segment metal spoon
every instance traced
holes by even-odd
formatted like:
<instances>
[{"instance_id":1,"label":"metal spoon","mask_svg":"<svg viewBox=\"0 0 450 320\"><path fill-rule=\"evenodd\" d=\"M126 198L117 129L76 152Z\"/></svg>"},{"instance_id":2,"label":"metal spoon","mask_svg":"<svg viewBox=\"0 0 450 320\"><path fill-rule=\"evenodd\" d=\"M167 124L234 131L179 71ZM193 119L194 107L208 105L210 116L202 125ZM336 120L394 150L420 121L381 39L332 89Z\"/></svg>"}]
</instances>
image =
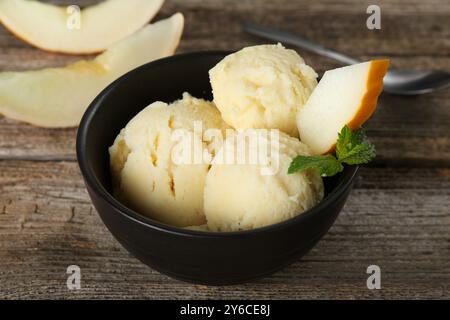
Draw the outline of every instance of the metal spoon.
<instances>
[{"instance_id":1,"label":"metal spoon","mask_svg":"<svg viewBox=\"0 0 450 320\"><path fill-rule=\"evenodd\" d=\"M384 81L384 91L394 94L405 95L415 95L429 93L450 86L450 73L445 71L423 70L400 70L394 69L387 72ZM324 47L295 34L271 28L259 26L250 23L246 23L244 28L248 33L272 40L296 46L304 49L330 58L346 64L354 64L362 62L358 60L338 52Z\"/></svg>"}]
</instances>

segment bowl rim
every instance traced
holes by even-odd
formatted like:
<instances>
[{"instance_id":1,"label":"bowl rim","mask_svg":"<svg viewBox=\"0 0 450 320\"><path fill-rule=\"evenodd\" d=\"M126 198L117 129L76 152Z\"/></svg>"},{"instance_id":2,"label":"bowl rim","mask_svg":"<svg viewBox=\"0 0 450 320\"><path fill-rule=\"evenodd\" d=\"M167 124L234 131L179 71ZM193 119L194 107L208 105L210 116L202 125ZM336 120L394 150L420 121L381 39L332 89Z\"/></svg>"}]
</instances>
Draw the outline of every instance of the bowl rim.
<instances>
[{"instance_id":1,"label":"bowl rim","mask_svg":"<svg viewBox=\"0 0 450 320\"><path fill-rule=\"evenodd\" d=\"M124 205L111 194L96 177L87 160L86 147L88 140L88 132L92 119L101 106L104 99L119 86L130 79L136 74L143 72L156 66L174 62L196 56L222 55L225 56L233 51L213 50L215 51L197 51L178 54L153 61L143 65L128 72L117 79L100 92L87 108L81 120L77 131L76 144L76 151L78 163L86 184L97 196L105 201L124 217L147 228L180 236L186 236L206 238L221 238L259 234L270 230L281 229L291 224L300 223L312 216L325 209L344 193L352 185L360 166L346 166L344 170L341 174L345 174L345 178L323 199L316 205L300 214L296 216L280 222L270 225L253 229L227 232L202 231L168 225L143 215Z\"/></svg>"}]
</instances>

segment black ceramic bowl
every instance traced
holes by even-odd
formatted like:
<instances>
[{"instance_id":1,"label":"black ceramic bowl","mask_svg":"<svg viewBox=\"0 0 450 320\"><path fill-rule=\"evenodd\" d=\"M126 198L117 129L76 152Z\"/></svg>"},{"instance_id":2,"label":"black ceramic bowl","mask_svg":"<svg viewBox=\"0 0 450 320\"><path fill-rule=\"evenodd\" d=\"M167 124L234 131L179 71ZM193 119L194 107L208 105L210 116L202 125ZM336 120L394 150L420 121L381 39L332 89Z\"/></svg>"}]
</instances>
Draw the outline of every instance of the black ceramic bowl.
<instances>
[{"instance_id":1,"label":"black ceramic bowl","mask_svg":"<svg viewBox=\"0 0 450 320\"><path fill-rule=\"evenodd\" d=\"M326 196L320 204L303 214L284 222L255 230L226 233L212 233L186 230L168 226L148 218L124 206L112 196L108 148L113 142L116 136L132 117L151 103L158 100L170 102L180 98L182 93L186 91L197 97L212 99L208 71L225 56L228 52L202 52L178 55L153 62L128 73L113 83L96 98L86 112L79 127L77 139L77 156L87 189L94 205L106 226L119 242L136 257L149 266L169 276L190 282L215 285L240 283L270 274L298 259L310 250L329 229L344 205L352 186L358 167L348 167L340 174L332 178L325 179Z\"/></svg>"}]
</instances>

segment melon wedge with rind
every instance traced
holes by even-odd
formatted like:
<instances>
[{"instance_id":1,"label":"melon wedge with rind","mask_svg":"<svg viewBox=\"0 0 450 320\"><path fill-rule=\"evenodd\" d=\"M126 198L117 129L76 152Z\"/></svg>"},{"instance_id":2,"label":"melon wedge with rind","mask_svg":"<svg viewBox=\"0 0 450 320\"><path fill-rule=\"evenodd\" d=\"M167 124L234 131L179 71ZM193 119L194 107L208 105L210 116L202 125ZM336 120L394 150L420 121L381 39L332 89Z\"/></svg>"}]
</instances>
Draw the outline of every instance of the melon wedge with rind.
<instances>
[{"instance_id":1,"label":"melon wedge with rind","mask_svg":"<svg viewBox=\"0 0 450 320\"><path fill-rule=\"evenodd\" d=\"M360 128L371 116L375 111L379 96L383 89L383 79L389 65L389 60L375 60L331 70L326 72L304 106L297 112L297 124L301 141L308 145L313 153L317 155L330 153L334 151L339 132L346 125L353 130Z\"/></svg>"}]
</instances>

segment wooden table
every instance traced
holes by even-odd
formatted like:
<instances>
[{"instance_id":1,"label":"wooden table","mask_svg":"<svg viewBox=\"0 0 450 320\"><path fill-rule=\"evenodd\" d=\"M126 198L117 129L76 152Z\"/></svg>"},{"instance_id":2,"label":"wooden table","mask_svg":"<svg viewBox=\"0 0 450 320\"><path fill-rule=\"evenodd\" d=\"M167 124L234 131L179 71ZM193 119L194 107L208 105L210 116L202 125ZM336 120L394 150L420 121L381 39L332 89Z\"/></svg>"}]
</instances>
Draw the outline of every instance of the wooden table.
<instances>
[{"instance_id":1,"label":"wooden table","mask_svg":"<svg viewBox=\"0 0 450 320\"><path fill-rule=\"evenodd\" d=\"M300 261L269 277L239 286L213 287L186 284L169 278L145 266L125 251L105 228L88 198L75 157L75 129L53 130L41 129L4 118L0 118L0 298L12 299L21 298L248 298L304 299L309 298L450 298L450 90L418 97L384 96L376 114L367 125L368 133L378 150L378 158L368 167L363 169L345 208L330 231L311 252ZM450 69L450 2L446 0L337 1L249 0L210 1L198 0L167 0L157 19L181 10L186 18L186 29L178 52L211 49L235 49L263 42L242 32L240 24L247 19L297 32L323 44L362 59L390 56L393 67ZM0 27L0 70L24 70L65 64L81 57L51 54L31 48ZM382 30L370 31L365 27L367 5L381 3L382 15ZM66 286L66 267L72 264L80 265L82 273L82 290L70 292ZM366 268L373 264L381 267L382 290L368 290L366 286ZM300 53L320 73L339 64L305 52ZM84 6L97 1L75 1ZM73 4L73 0L56 3Z\"/></svg>"}]
</instances>

